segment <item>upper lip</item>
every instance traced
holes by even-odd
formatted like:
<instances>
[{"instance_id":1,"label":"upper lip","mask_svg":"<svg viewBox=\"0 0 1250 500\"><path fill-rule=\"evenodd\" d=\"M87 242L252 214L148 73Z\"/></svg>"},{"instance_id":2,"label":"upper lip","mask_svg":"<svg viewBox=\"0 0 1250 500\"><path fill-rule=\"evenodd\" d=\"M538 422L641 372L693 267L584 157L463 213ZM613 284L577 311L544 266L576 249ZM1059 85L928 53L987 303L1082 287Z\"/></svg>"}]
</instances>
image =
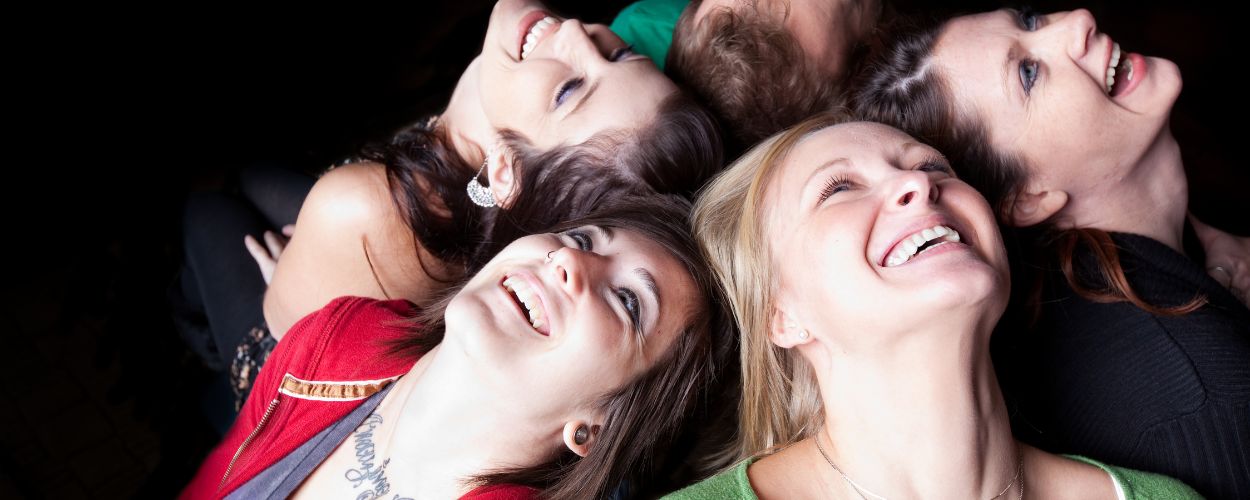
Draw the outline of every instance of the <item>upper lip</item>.
<instances>
[{"instance_id":1,"label":"upper lip","mask_svg":"<svg viewBox=\"0 0 1250 500\"><path fill-rule=\"evenodd\" d=\"M548 335L554 331L552 314L549 307L549 297L547 289L544 283L533 273L523 270L518 270L506 274L500 282L500 285L506 293L512 294L502 283L510 278L522 280L529 284L530 290L537 298L538 306L541 311ZM523 317L527 324L531 324L527 312L522 308L519 312Z\"/></svg>"},{"instance_id":2,"label":"upper lip","mask_svg":"<svg viewBox=\"0 0 1250 500\"><path fill-rule=\"evenodd\" d=\"M521 60L526 37L538 22L548 17L555 19L559 25L559 18L548 12L540 10L536 10L523 17L524 21L518 34L517 45L517 61ZM543 32L535 42L535 47L550 34L560 27L555 25L554 29L548 29Z\"/></svg>"},{"instance_id":3,"label":"upper lip","mask_svg":"<svg viewBox=\"0 0 1250 500\"><path fill-rule=\"evenodd\" d=\"M940 225L948 227L959 233L962 238L967 236L963 229L951 221L949 217L937 213L915 220L902 228L893 238L883 250L874 255L874 259L878 266L885 267L886 261L904 239L921 230ZM963 242L967 243L966 238Z\"/></svg>"}]
</instances>

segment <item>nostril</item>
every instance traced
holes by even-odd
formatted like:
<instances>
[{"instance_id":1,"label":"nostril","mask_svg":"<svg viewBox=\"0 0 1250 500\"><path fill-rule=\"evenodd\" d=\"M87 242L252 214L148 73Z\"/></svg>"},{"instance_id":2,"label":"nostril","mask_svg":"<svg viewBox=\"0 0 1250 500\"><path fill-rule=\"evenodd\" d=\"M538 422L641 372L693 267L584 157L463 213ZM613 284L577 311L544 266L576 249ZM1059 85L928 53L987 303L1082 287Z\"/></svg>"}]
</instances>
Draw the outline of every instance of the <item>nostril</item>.
<instances>
[{"instance_id":1,"label":"nostril","mask_svg":"<svg viewBox=\"0 0 1250 500\"><path fill-rule=\"evenodd\" d=\"M912 200L915 194L914 192L908 192L901 197L898 202L899 206L905 206L909 204Z\"/></svg>"},{"instance_id":2,"label":"nostril","mask_svg":"<svg viewBox=\"0 0 1250 500\"><path fill-rule=\"evenodd\" d=\"M561 282L568 282L568 276L566 270L561 266L557 266L556 271L557 275Z\"/></svg>"}]
</instances>

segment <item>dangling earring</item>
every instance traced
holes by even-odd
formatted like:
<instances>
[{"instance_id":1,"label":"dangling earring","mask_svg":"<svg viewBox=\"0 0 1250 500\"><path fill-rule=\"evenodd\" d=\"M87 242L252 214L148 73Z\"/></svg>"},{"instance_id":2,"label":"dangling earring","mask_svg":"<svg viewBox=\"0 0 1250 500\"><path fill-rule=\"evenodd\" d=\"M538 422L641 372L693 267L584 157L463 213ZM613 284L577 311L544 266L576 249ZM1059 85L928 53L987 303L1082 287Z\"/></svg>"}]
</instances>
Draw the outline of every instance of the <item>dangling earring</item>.
<instances>
[{"instance_id":1,"label":"dangling earring","mask_svg":"<svg viewBox=\"0 0 1250 500\"><path fill-rule=\"evenodd\" d=\"M488 208L496 206L496 202L490 189L479 182L478 179L489 163L489 155L479 170L479 171L468 183L466 187L467 194L472 202L477 205L484 208Z\"/></svg>"}]
</instances>

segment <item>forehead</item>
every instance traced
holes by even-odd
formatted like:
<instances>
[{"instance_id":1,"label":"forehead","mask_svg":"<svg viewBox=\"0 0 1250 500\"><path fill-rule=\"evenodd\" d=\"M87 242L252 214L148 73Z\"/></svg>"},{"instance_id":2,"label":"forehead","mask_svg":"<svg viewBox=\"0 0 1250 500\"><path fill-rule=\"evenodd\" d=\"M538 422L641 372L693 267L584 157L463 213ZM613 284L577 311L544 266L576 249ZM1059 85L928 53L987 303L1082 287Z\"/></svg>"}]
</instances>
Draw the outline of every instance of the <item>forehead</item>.
<instances>
[{"instance_id":1,"label":"forehead","mask_svg":"<svg viewBox=\"0 0 1250 500\"><path fill-rule=\"evenodd\" d=\"M1011 116L1024 108L1022 89L1018 88L1019 80L1014 67L1008 64L1022 30L1017 24L1011 11L1000 10L991 12L954 18L944 28L935 43L933 53L933 67L949 88L956 106L961 112L985 122L989 134L993 142L1000 145L1010 143L1010 138L1021 136L1021 122Z\"/></svg>"},{"instance_id":2,"label":"forehead","mask_svg":"<svg viewBox=\"0 0 1250 500\"><path fill-rule=\"evenodd\" d=\"M661 301L658 320L652 338L664 338L664 342L648 342L657 345L661 352L675 337L682 325L694 311L698 294L693 280L685 266L667 249L658 243L631 229L620 228L612 230L613 234L610 252L620 256L622 266L632 273L637 268L646 269L654 278ZM642 290L636 290L640 294L649 293Z\"/></svg>"}]
</instances>

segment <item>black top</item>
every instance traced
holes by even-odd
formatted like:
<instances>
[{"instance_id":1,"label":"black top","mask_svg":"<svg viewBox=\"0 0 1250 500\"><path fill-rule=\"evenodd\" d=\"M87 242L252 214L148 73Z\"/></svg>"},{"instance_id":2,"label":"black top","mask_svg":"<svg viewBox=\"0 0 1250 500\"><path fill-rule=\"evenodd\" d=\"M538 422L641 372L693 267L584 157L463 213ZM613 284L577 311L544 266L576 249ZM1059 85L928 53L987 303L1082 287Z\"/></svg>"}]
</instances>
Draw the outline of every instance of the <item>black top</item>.
<instances>
[{"instance_id":1,"label":"black top","mask_svg":"<svg viewBox=\"0 0 1250 500\"><path fill-rule=\"evenodd\" d=\"M1098 304L1075 295L1057 270L1047 277L1039 324L1026 334L1001 331L995 363L1012 409L1015 435L1051 452L1078 454L1131 468L1160 473L1182 480L1210 499L1250 499L1250 312L1192 260L1157 241L1138 235L1111 233L1131 286L1146 302L1158 306L1182 305L1201 293L1208 303L1194 313L1170 317L1153 315L1126 302ZM1090 277L1092 257L1078 254L1077 273Z\"/></svg>"}]
</instances>

